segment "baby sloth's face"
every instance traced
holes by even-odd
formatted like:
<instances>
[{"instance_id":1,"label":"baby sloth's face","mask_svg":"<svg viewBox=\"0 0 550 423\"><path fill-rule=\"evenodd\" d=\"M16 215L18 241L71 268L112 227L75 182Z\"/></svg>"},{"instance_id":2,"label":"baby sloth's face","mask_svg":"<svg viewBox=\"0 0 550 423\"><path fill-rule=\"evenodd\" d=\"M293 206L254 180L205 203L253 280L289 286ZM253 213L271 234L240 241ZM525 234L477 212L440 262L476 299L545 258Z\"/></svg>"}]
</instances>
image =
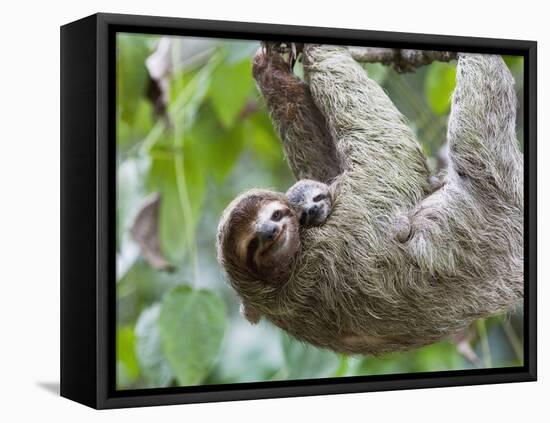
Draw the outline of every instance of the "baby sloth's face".
<instances>
[{"instance_id":1,"label":"baby sloth's face","mask_svg":"<svg viewBox=\"0 0 550 423\"><path fill-rule=\"evenodd\" d=\"M304 179L297 182L287 191L286 195L289 202L295 211L299 219L300 225L309 226L319 226L323 224L329 216L332 207L329 186L323 183L311 180Z\"/></svg>"}]
</instances>

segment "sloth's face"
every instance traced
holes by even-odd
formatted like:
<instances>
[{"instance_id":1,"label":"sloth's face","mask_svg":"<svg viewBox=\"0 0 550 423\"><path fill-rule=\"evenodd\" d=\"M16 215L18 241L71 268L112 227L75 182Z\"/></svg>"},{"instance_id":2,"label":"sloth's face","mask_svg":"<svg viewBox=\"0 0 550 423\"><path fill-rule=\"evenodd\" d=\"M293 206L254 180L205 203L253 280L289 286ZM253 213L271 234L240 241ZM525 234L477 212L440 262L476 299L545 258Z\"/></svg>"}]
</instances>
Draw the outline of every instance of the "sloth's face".
<instances>
[{"instance_id":1,"label":"sloth's face","mask_svg":"<svg viewBox=\"0 0 550 423\"><path fill-rule=\"evenodd\" d=\"M328 189L324 189L324 187L315 187L315 188L307 191L304 198L300 220L300 224L308 226L320 226L326 221L331 209L331 202L328 193Z\"/></svg>"},{"instance_id":2,"label":"sloth's face","mask_svg":"<svg viewBox=\"0 0 550 423\"><path fill-rule=\"evenodd\" d=\"M242 262L266 279L279 279L278 275L289 271L283 268L289 264L299 250L300 244L298 230L298 223L295 213L288 205L280 201L267 201L262 204L257 211L256 215L250 223L249 231L238 241L238 253Z\"/></svg>"},{"instance_id":3,"label":"sloth's face","mask_svg":"<svg viewBox=\"0 0 550 423\"><path fill-rule=\"evenodd\" d=\"M330 194L328 185L316 181L308 180L299 181L287 191L287 196L290 203L298 215L300 225L309 226L321 226L326 220L331 211L332 206Z\"/></svg>"}]
</instances>

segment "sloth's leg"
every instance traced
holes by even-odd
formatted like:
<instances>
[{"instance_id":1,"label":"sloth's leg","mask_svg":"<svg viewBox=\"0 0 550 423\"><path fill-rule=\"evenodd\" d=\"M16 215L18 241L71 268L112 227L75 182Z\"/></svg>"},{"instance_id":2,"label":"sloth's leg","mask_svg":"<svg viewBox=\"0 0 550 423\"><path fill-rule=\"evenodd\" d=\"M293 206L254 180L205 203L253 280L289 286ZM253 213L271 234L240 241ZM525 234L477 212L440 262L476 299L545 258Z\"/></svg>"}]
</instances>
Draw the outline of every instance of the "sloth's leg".
<instances>
[{"instance_id":1,"label":"sloth's leg","mask_svg":"<svg viewBox=\"0 0 550 423\"><path fill-rule=\"evenodd\" d=\"M449 162L445 186L423 200L411 214L411 231L407 246L410 255L416 259L421 269L434 273L454 275L469 278L473 275L481 281L488 280L503 293L512 297L522 294L509 294L512 290L522 293L523 265L523 161L517 145L515 134L515 114L516 100L512 78L501 56L460 54L458 59L456 85L448 128ZM506 269L501 275L500 269Z\"/></svg>"},{"instance_id":2,"label":"sloth's leg","mask_svg":"<svg viewBox=\"0 0 550 423\"><path fill-rule=\"evenodd\" d=\"M289 65L278 52L274 51L267 52L261 47L256 54L253 67L253 75L262 94L265 99L273 122L282 140L285 155L294 174L297 179L312 179L328 183L341 172L341 168L334 144L323 117L312 100L308 86L290 71Z\"/></svg>"},{"instance_id":3,"label":"sloth's leg","mask_svg":"<svg viewBox=\"0 0 550 423\"><path fill-rule=\"evenodd\" d=\"M501 57L494 55L460 54L457 65L456 88L454 93L448 129L450 173L454 171L459 176L468 178L483 191L498 189L518 204L523 204L523 157L519 150L515 131L516 109L516 98L513 77Z\"/></svg>"}]
</instances>

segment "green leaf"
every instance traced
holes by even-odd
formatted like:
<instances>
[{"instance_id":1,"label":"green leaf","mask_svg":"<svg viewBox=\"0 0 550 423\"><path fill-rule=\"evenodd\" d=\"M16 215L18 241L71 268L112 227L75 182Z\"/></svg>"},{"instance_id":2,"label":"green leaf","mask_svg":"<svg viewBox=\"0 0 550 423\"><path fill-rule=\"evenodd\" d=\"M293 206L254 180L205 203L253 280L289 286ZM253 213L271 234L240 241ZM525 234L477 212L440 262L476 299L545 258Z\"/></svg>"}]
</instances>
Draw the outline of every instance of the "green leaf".
<instances>
[{"instance_id":1,"label":"green leaf","mask_svg":"<svg viewBox=\"0 0 550 423\"><path fill-rule=\"evenodd\" d=\"M154 190L160 192L159 234L160 246L162 250L172 262L177 262L181 260L186 250L187 243L184 212L180 200L176 180L174 159L171 157L167 159L154 159L150 175L150 180L153 180L156 187Z\"/></svg>"},{"instance_id":2,"label":"green leaf","mask_svg":"<svg viewBox=\"0 0 550 423\"><path fill-rule=\"evenodd\" d=\"M190 142L188 153L192 156L194 162L200 163L200 169L209 169L209 173L213 176L218 183L224 180L226 176L230 173L237 161L243 149L246 132L243 125L236 125L230 129L224 128L220 123L213 111L212 107L203 107L199 112L196 120L189 134Z\"/></svg>"},{"instance_id":3,"label":"green leaf","mask_svg":"<svg viewBox=\"0 0 550 423\"><path fill-rule=\"evenodd\" d=\"M335 375L340 369L341 362L339 356L335 353L327 350L323 350L300 342L291 338L283 332L282 337L282 345L287 371L287 379L301 379L331 377Z\"/></svg>"},{"instance_id":4,"label":"green leaf","mask_svg":"<svg viewBox=\"0 0 550 423\"><path fill-rule=\"evenodd\" d=\"M119 281L117 283L117 321L119 325L134 325L142 310L161 300L164 294L169 290L179 285L182 279L191 276L191 269L186 268L178 269L178 273L172 273L155 270L143 260L138 258Z\"/></svg>"},{"instance_id":5,"label":"green leaf","mask_svg":"<svg viewBox=\"0 0 550 423\"><path fill-rule=\"evenodd\" d=\"M451 103L451 97L455 87L456 71L456 65L442 62L434 62L429 68L425 80L425 93L428 103L434 114L441 115L445 114L449 111Z\"/></svg>"},{"instance_id":6,"label":"green leaf","mask_svg":"<svg viewBox=\"0 0 550 423\"><path fill-rule=\"evenodd\" d=\"M518 72L523 70L523 56L502 55L503 59L506 64L510 70L510 71L514 72Z\"/></svg>"},{"instance_id":7,"label":"green leaf","mask_svg":"<svg viewBox=\"0 0 550 423\"><path fill-rule=\"evenodd\" d=\"M155 149L151 152L153 159L151 170L149 176L148 185L151 191L159 192L161 196L161 201L159 217L159 237L162 250L172 262L180 261L186 250L187 245L186 230L193 230L200 217L206 190L206 176L205 171L189 140L184 142L183 155L170 150ZM188 204L193 227L185 228L185 222L184 207ZM183 177L178 183L175 160L183 160Z\"/></svg>"},{"instance_id":8,"label":"green leaf","mask_svg":"<svg viewBox=\"0 0 550 423\"><path fill-rule=\"evenodd\" d=\"M262 166L267 166L271 167L274 164L284 162L283 150L267 113L254 113L244 124L245 133L248 134L248 141L250 148L254 151L256 158L260 161Z\"/></svg>"},{"instance_id":9,"label":"green leaf","mask_svg":"<svg viewBox=\"0 0 550 423\"><path fill-rule=\"evenodd\" d=\"M139 375L139 369L135 353L135 338L133 330L131 327L126 326L124 327L117 327L116 340L117 375L117 386L124 388L134 383Z\"/></svg>"},{"instance_id":10,"label":"green leaf","mask_svg":"<svg viewBox=\"0 0 550 423\"><path fill-rule=\"evenodd\" d=\"M139 101L146 93L148 74L145 64L146 59L150 53L149 36L134 34L118 34L117 37L116 69L117 87L117 105L120 119L124 120L128 123L133 123L135 118L137 108L140 106Z\"/></svg>"},{"instance_id":11,"label":"green leaf","mask_svg":"<svg viewBox=\"0 0 550 423\"><path fill-rule=\"evenodd\" d=\"M250 58L237 63L231 64L225 63L217 68L213 74L209 92L211 101L220 120L225 127L232 127L244 106L248 97L251 93L254 86L252 75L252 66Z\"/></svg>"},{"instance_id":12,"label":"green leaf","mask_svg":"<svg viewBox=\"0 0 550 423\"><path fill-rule=\"evenodd\" d=\"M218 56L213 56L206 65L195 71L182 71L172 77L170 87L170 91L169 110L175 125L178 125L183 131L191 127L196 117L197 111L203 103L209 91L211 80L213 70L218 66Z\"/></svg>"},{"instance_id":13,"label":"green leaf","mask_svg":"<svg viewBox=\"0 0 550 423\"><path fill-rule=\"evenodd\" d=\"M225 306L222 300L213 292L206 290L194 290L187 286L181 286L172 290L164 297L159 318L159 325L162 347L166 358L180 385L195 385L200 383L209 373L216 360L223 338L225 323Z\"/></svg>"},{"instance_id":14,"label":"green leaf","mask_svg":"<svg viewBox=\"0 0 550 423\"><path fill-rule=\"evenodd\" d=\"M380 85L384 83L387 77L388 73L389 67L380 63L368 63L363 65L367 71L369 78L375 81Z\"/></svg>"},{"instance_id":15,"label":"green leaf","mask_svg":"<svg viewBox=\"0 0 550 423\"><path fill-rule=\"evenodd\" d=\"M174 377L173 373L162 351L161 340L158 325L158 318L161 310L160 304L156 303L147 309L143 310L135 326L136 344L136 353L139 364L142 371L142 375L145 381L144 387L152 388L169 386Z\"/></svg>"}]
</instances>

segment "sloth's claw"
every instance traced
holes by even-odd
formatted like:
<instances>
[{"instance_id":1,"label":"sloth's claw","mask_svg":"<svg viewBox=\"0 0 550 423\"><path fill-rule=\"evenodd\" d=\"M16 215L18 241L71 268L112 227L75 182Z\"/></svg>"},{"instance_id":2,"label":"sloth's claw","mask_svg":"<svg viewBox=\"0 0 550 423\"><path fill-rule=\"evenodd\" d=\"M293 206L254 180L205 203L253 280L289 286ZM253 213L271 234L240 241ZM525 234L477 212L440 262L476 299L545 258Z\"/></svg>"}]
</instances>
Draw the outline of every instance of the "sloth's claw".
<instances>
[{"instance_id":1,"label":"sloth's claw","mask_svg":"<svg viewBox=\"0 0 550 423\"><path fill-rule=\"evenodd\" d=\"M393 229L394 237L398 242L403 243L407 242L410 238L411 234L411 226L409 218L405 214L401 214L396 217L394 222Z\"/></svg>"}]
</instances>

